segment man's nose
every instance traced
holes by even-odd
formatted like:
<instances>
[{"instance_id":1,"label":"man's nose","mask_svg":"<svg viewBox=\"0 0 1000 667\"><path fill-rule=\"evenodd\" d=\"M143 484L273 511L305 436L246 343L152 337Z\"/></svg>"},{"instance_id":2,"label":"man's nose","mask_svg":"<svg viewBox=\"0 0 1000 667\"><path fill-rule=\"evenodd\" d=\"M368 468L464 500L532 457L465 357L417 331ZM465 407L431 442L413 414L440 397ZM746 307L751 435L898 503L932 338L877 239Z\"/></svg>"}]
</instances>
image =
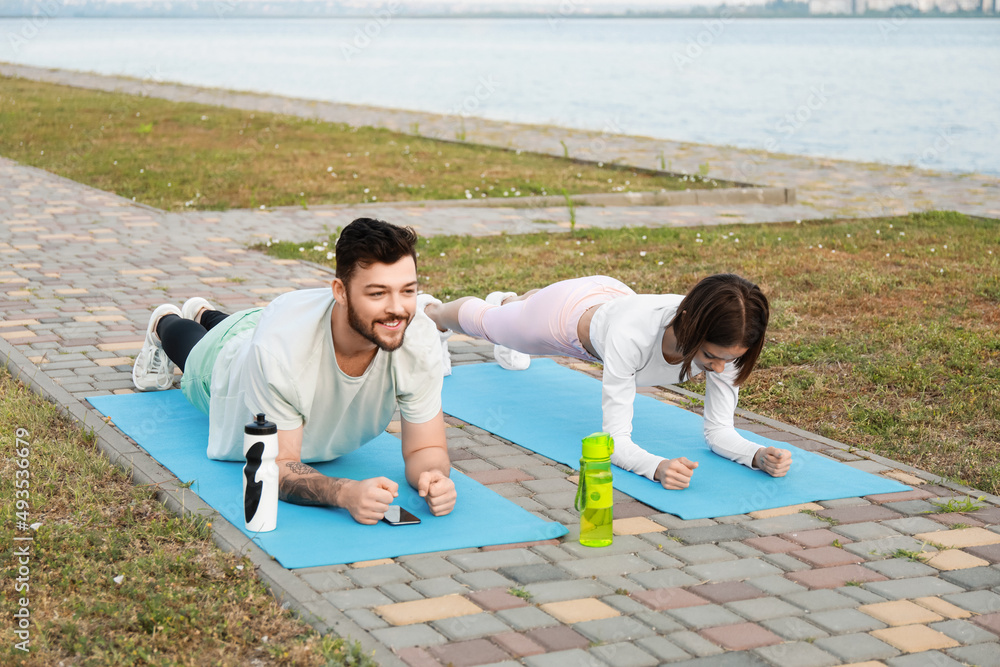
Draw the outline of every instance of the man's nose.
<instances>
[{"instance_id":1,"label":"man's nose","mask_svg":"<svg viewBox=\"0 0 1000 667\"><path fill-rule=\"evenodd\" d=\"M396 315L402 315L406 313L403 295L395 294L390 297L390 298L387 304L387 312Z\"/></svg>"}]
</instances>

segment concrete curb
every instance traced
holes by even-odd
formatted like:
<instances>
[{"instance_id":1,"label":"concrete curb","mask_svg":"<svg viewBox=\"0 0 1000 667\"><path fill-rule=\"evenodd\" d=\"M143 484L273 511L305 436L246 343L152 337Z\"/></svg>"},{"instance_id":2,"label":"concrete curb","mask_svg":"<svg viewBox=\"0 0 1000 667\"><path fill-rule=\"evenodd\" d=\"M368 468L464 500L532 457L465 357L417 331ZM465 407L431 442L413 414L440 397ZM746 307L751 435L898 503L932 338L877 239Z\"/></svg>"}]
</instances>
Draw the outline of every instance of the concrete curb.
<instances>
[{"instance_id":1,"label":"concrete curb","mask_svg":"<svg viewBox=\"0 0 1000 667\"><path fill-rule=\"evenodd\" d=\"M575 205L604 206L651 206L732 205L760 204L777 206L782 205L794 205L797 201L795 188L750 186L749 187L678 191L572 194L570 198ZM309 206L309 210L339 210L355 208L387 208L453 207L468 208L537 208L566 207L566 198L560 195L515 197L511 198L496 198L406 201ZM297 206L271 207L266 210L298 210Z\"/></svg>"},{"instance_id":2,"label":"concrete curb","mask_svg":"<svg viewBox=\"0 0 1000 667\"><path fill-rule=\"evenodd\" d=\"M59 386L6 340L0 338L0 359L13 378L29 386L33 392L55 405L62 414L74 420L79 427L93 432L98 448L111 462L124 470L135 485L155 486L158 500L178 516L191 515L200 520L212 522L213 541L224 550L249 557L257 569L258 575L282 606L293 611L322 634L332 633L351 641L355 640L384 667L407 667L393 652L339 610L321 598L288 569L284 568L190 489L180 486L180 481L167 469L105 421L98 412Z\"/></svg>"}]
</instances>

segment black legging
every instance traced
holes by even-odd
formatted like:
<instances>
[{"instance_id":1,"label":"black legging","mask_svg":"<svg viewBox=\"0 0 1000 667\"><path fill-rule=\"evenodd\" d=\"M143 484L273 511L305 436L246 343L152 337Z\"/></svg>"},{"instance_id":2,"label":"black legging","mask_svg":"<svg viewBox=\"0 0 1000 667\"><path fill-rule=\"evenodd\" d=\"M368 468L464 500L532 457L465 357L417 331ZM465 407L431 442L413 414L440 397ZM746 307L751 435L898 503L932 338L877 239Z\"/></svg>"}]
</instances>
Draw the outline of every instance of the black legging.
<instances>
[{"instance_id":1,"label":"black legging","mask_svg":"<svg viewBox=\"0 0 1000 667\"><path fill-rule=\"evenodd\" d=\"M213 310L205 310L202 314L200 323L182 318L173 314L168 314L161 318L156 328L156 332L169 359L183 372L185 363L191 351L198 342L205 336L208 331L228 317L228 314Z\"/></svg>"}]
</instances>

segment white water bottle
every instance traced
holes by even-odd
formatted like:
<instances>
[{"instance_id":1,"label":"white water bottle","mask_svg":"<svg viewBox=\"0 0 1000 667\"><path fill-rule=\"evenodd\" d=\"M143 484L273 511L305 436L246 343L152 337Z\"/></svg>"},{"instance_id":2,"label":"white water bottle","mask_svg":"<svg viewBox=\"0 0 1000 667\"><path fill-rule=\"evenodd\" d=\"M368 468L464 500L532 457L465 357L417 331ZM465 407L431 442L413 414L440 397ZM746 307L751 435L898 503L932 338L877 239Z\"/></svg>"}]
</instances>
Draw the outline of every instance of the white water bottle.
<instances>
[{"instance_id":1,"label":"white water bottle","mask_svg":"<svg viewBox=\"0 0 1000 667\"><path fill-rule=\"evenodd\" d=\"M275 461L278 453L277 425L266 420L264 413L257 413L256 420L245 425L243 450L246 461L243 471L243 494L246 529L251 532L267 532L276 529L279 472Z\"/></svg>"}]
</instances>

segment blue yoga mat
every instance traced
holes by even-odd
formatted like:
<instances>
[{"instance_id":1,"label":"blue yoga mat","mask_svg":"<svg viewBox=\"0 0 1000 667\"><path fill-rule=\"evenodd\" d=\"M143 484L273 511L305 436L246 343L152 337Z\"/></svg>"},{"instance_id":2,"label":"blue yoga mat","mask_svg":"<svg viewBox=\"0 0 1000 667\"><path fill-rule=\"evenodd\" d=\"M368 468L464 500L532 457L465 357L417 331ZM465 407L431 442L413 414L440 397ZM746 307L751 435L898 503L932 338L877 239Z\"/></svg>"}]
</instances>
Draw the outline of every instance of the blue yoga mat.
<instances>
[{"instance_id":1,"label":"blue yoga mat","mask_svg":"<svg viewBox=\"0 0 1000 667\"><path fill-rule=\"evenodd\" d=\"M399 439L384 433L356 451L332 462L312 465L326 475L358 479L385 476L400 484L396 503L420 517L422 524L393 527L381 522L372 526L357 524L345 510L279 503L277 530L267 533L245 534L288 569L347 563L412 554L556 538L568 533L562 524L544 521L454 469L451 473L459 497L454 511L445 517L432 517L423 499L406 483ZM93 397L87 400L183 482L194 481L190 488L234 525L243 530L241 463L209 460L206 455L208 419L187 401L179 390Z\"/></svg>"},{"instance_id":2,"label":"blue yoga mat","mask_svg":"<svg viewBox=\"0 0 1000 667\"><path fill-rule=\"evenodd\" d=\"M634 405L633 439L651 452L669 459L684 456L699 463L688 490L668 492L659 484L631 472L614 468L614 487L659 510L688 519L720 517L814 501L904 491L911 488L892 480L870 474L805 450L740 430L741 435L752 441L791 450L794 464L787 475L779 479L730 461L712 452L703 437L703 417L647 396L637 395ZM578 469L582 437L602 429L601 381L546 359L534 359L526 371L507 371L493 363L456 366L443 384L443 411L544 456Z\"/></svg>"}]
</instances>

